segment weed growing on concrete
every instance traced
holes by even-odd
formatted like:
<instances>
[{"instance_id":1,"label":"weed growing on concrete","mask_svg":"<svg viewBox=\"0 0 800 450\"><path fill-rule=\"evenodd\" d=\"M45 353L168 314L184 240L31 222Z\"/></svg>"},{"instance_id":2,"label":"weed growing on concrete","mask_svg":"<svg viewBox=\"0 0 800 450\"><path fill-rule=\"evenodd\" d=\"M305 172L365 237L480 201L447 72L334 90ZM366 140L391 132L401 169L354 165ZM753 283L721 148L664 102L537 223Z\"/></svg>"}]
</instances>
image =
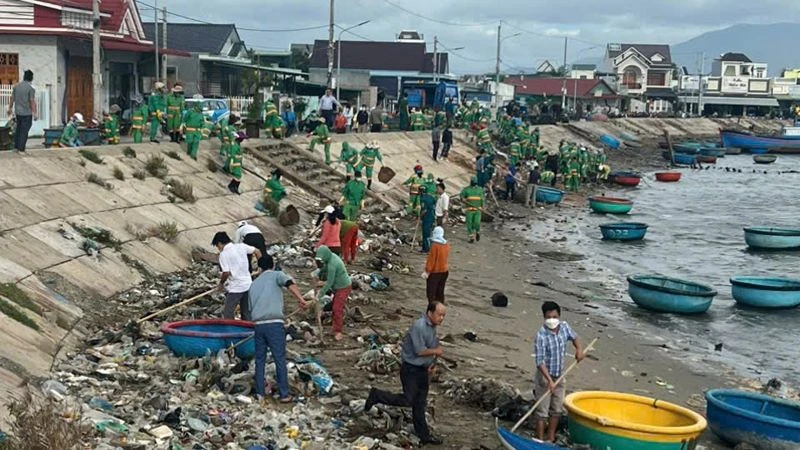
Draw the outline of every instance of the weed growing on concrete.
<instances>
[{"instance_id":1,"label":"weed growing on concrete","mask_svg":"<svg viewBox=\"0 0 800 450\"><path fill-rule=\"evenodd\" d=\"M171 151L164 152L167 156L175 160L180 160L182 159L180 155L175 151L173 150L169 150Z\"/></svg>"},{"instance_id":2,"label":"weed growing on concrete","mask_svg":"<svg viewBox=\"0 0 800 450\"><path fill-rule=\"evenodd\" d=\"M65 330L69 330L71 329L71 325L69 321L65 317L61 315L57 315L56 320L56 325L60 328Z\"/></svg>"},{"instance_id":3,"label":"weed growing on concrete","mask_svg":"<svg viewBox=\"0 0 800 450\"><path fill-rule=\"evenodd\" d=\"M109 184L111 183L106 183L100 176L93 172L88 174L87 179L88 182L96 184L108 190L109 190L113 189L113 185Z\"/></svg>"},{"instance_id":4,"label":"weed growing on concrete","mask_svg":"<svg viewBox=\"0 0 800 450\"><path fill-rule=\"evenodd\" d=\"M160 238L166 242L170 243L174 242L177 238L179 233L178 227L176 223L171 221L165 221L151 227L149 231L152 236Z\"/></svg>"},{"instance_id":5,"label":"weed growing on concrete","mask_svg":"<svg viewBox=\"0 0 800 450\"><path fill-rule=\"evenodd\" d=\"M135 178L143 181L146 179L147 173L146 171L139 169L141 170L138 170L134 171L133 176Z\"/></svg>"},{"instance_id":6,"label":"weed growing on concrete","mask_svg":"<svg viewBox=\"0 0 800 450\"><path fill-rule=\"evenodd\" d=\"M86 166L86 162L82 157L79 161L78 159L78 163L81 167L85 167Z\"/></svg>"},{"instance_id":7,"label":"weed growing on concrete","mask_svg":"<svg viewBox=\"0 0 800 450\"><path fill-rule=\"evenodd\" d=\"M103 160L96 152L88 150L82 149L80 151L79 149L79 154L85 158L86 159L96 164L104 164Z\"/></svg>"},{"instance_id":8,"label":"weed growing on concrete","mask_svg":"<svg viewBox=\"0 0 800 450\"><path fill-rule=\"evenodd\" d=\"M28 327L38 331L41 329L38 324L29 317L21 310L14 306L10 303L0 298L0 313L1 313L19 322Z\"/></svg>"},{"instance_id":9,"label":"weed growing on concrete","mask_svg":"<svg viewBox=\"0 0 800 450\"><path fill-rule=\"evenodd\" d=\"M193 186L189 183L185 183L173 178L169 180L167 184L171 187L171 191L175 197L179 198L186 202L190 203L194 203L196 201L196 197L193 194Z\"/></svg>"},{"instance_id":10,"label":"weed growing on concrete","mask_svg":"<svg viewBox=\"0 0 800 450\"><path fill-rule=\"evenodd\" d=\"M125 157L130 158L134 158L138 157L134 149L129 146L128 146L124 148L122 152Z\"/></svg>"},{"instance_id":11,"label":"weed growing on concrete","mask_svg":"<svg viewBox=\"0 0 800 450\"><path fill-rule=\"evenodd\" d=\"M161 179L165 178L168 172L168 168L163 157L159 155L151 154L145 164L145 169L150 175Z\"/></svg>"},{"instance_id":12,"label":"weed growing on concrete","mask_svg":"<svg viewBox=\"0 0 800 450\"><path fill-rule=\"evenodd\" d=\"M73 223L69 223L83 238L92 240L106 247L110 247L119 250L121 243L121 241L116 238L111 231L103 228L91 227L86 227Z\"/></svg>"},{"instance_id":13,"label":"weed growing on concrete","mask_svg":"<svg viewBox=\"0 0 800 450\"><path fill-rule=\"evenodd\" d=\"M41 308L35 303L31 299L27 294L15 284L11 283L0 283L0 297L3 297L10 301L39 315L42 313Z\"/></svg>"},{"instance_id":14,"label":"weed growing on concrete","mask_svg":"<svg viewBox=\"0 0 800 450\"><path fill-rule=\"evenodd\" d=\"M117 166L115 166L113 170L113 176L117 179L121 181L125 181L125 175L121 168Z\"/></svg>"},{"instance_id":15,"label":"weed growing on concrete","mask_svg":"<svg viewBox=\"0 0 800 450\"><path fill-rule=\"evenodd\" d=\"M219 166L216 161L215 161L209 157L206 161L207 168L210 172L215 173L219 170Z\"/></svg>"},{"instance_id":16,"label":"weed growing on concrete","mask_svg":"<svg viewBox=\"0 0 800 450\"><path fill-rule=\"evenodd\" d=\"M51 399L33 395L28 389L22 396L11 401L8 407L10 428L7 442L0 445L0 449L72 449L76 447L76 443L80 443L82 438L81 420L68 420L64 418L66 409L75 407L75 405L66 405L62 406Z\"/></svg>"}]
</instances>

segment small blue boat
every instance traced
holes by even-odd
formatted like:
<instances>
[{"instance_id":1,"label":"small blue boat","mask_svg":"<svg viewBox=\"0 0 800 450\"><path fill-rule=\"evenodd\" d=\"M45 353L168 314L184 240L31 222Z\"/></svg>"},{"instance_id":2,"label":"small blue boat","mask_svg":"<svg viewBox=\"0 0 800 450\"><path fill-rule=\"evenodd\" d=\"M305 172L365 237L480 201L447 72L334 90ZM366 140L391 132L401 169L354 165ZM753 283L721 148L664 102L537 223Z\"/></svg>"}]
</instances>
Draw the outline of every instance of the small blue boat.
<instances>
[{"instance_id":1,"label":"small blue boat","mask_svg":"<svg viewBox=\"0 0 800 450\"><path fill-rule=\"evenodd\" d=\"M713 147L701 147L699 153L700 154L706 156L723 157L727 154L725 148Z\"/></svg>"},{"instance_id":2,"label":"small blue boat","mask_svg":"<svg viewBox=\"0 0 800 450\"><path fill-rule=\"evenodd\" d=\"M695 155L699 153L701 148L701 144L697 143L682 143L673 145L673 152L682 154Z\"/></svg>"},{"instance_id":3,"label":"small blue boat","mask_svg":"<svg viewBox=\"0 0 800 450\"><path fill-rule=\"evenodd\" d=\"M760 155L768 153L769 149L765 148L750 148L749 150L751 154L758 155Z\"/></svg>"},{"instance_id":4,"label":"small blue boat","mask_svg":"<svg viewBox=\"0 0 800 450\"><path fill-rule=\"evenodd\" d=\"M497 427L497 434L499 439L505 448L509 450L566 450L565 448L552 444L525 438L514 433L502 427Z\"/></svg>"},{"instance_id":5,"label":"small blue boat","mask_svg":"<svg viewBox=\"0 0 800 450\"><path fill-rule=\"evenodd\" d=\"M611 223L600 225L600 228L603 239L609 240L630 241L643 239L649 226L643 223L625 222L619 223Z\"/></svg>"},{"instance_id":6,"label":"small blue boat","mask_svg":"<svg viewBox=\"0 0 800 450\"><path fill-rule=\"evenodd\" d=\"M784 278L750 277L737 276L729 279L732 286L732 296L736 302L748 306L760 308L794 308L800 305L800 280Z\"/></svg>"},{"instance_id":7,"label":"small blue boat","mask_svg":"<svg viewBox=\"0 0 800 450\"><path fill-rule=\"evenodd\" d=\"M662 312L684 314L698 314L708 311L714 297L717 293L715 289L699 283L655 275L633 275L627 277L629 284L628 292L633 301L641 307L655 311Z\"/></svg>"},{"instance_id":8,"label":"small blue boat","mask_svg":"<svg viewBox=\"0 0 800 450\"><path fill-rule=\"evenodd\" d=\"M674 153L673 156L674 163L678 165L691 165L696 164L696 157L693 155Z\"/></svg>"},{"instance_id":9,"label":"small blue boat","mask_svg":"<svg viewBox=\"0 0 800 450\"><path fill-rule=\"evenodd\" d=\"M757 393L728 389L713 389L706 392L707 408L707 419L713 433L732 445L743 443L749 444L760 450L797 450L800 446L800 403L780 399Z\"/></svg>"},{"instance_id":10,"label":"small blue boat","mask_svg":"<svg viewBox=\"0 0 800 450\"><path fill-rule=\"evenodd\" d=\"M621 144L620 140L619 140L612 136L607 134L600 136L600 142L612 149L617 149L619 148Z\"/></svg>"},{"instance_id":11,"label":"small blue boat","mask_svg":"<svg viewBox=\"0 0 800 450\"><path fill-rule=\"evenodd\" d=\"M165 323L161 328L166 346L177 356L197 358L210 354L214 355L220 350L225 349L253 335L255 326L250 322L224 319L206 319L204 320L193 320ZM252 359L255 353L255 342L251 339L236 348L236 356L245 359Z\"/></svg>"},{"instance_id":12,"label":"small blue boat","mask_svg":"<svg viewBox=\"0 0 800 450\"><path fill-rule=\"evenodd\" d=\"M796 229L789 229L765 227L744 227L745 237L745 241L749 247L757 249L776 250L783 250L800 249L800 230Z\"/></svg>"},{"instance_id":13,"label":"small blue boat","mask_svg":"<svg viewBox=\"0 0 800 450\"><path fill-rule=\"evenodd\" d=\"M721 130L720 133L722 143L724 147L738 147L749 151L755 154L756 150L765 153L770 149L777 148L800 148L800 135L796 136L792 135L773 136L757 135L749 133L731 130Z\"/></svg>"},{"instance_id":14,"label":"small blue boat","mask_svg":"<svg viewBox=\"0 0 800 450\"><path fill-rule=\"evenodd\" d=\"M539 186L536 190L536 202L539 202L549 204L556 204L560 203L564 195L564 191L552 188Z\"/></svg>"}]
</instances>

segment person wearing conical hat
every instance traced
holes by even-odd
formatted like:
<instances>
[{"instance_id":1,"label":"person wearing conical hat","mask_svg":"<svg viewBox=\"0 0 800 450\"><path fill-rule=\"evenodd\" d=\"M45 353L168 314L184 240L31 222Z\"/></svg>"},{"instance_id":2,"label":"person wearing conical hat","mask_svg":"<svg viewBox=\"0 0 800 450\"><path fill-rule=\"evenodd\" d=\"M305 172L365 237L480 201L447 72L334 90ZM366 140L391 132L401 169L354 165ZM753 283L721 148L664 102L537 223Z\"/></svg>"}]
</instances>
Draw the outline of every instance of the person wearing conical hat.
<instances>
[{"instance_id":1,"label":"person wearing conical hat","mask_svg":"<svg viewBox=\"0 0 800 450\"><path fill-rule=\"evenodd\" d=\"M185 109L185 99L182 85L179 83L175 83L170 94L167 95L165 100L167 112L167 128L170 134L170 142L180 142L181 132L180 134L180 129Z\"/></svg>"},{"instance_id":2,"label":"person wearing conical hat","mask_svg":"<svg viewBox=\"0 0 800 450\"><path fill-rule=\"evenodd\" d=\"M330 165L331 161L330 156L330 150L332 139L330 135L330 132L323 117L317 117L318 124L312 133L309 134L309 137L313 136L310 141L308 150L313 152L315 148L316 144L320 143L324 144L325 164Z\"/></svg>"},{"instance_id":3,"label":"person wearing conical hat","mask_svg":"<svg viewBox=\"0 0 800 450\"><path fill-rule=\"evenodd\" d=\"M365 174L367 181L367 189L371 190L375 161L379 161L383 166L382 157L380 150L380 146L376 140L373 140L362 149L360 153L360 160L357 168L356 169L361 171Z\"/></svg>"},{"instance_id":4,"label":"person wearing conical hat","mask_svg":"<svg viewBox=\"0 0 800 450\"><path fill-rule=\"evenodd\" d=\"M131 115L131 132L134 143L142 143L142 134L149 114L147 105L143 103L143 98L139 95L134 97L132 102L133 108Z\"/></svg>"},{"instance_id":5,"label":"person wearing conical hat","mask_svg":"<svg viewBox=\"0 0 800 450\"><path fill-rule=\"evenodd\" d=\"M157 136L162 123L164 119L164 115L166 111L166 100L163 93L165 86L163 82L156 82L153 89L148 99L148 110L150 114L150 141L153 142L158 143Z\"/></svg>"}]
</instances>

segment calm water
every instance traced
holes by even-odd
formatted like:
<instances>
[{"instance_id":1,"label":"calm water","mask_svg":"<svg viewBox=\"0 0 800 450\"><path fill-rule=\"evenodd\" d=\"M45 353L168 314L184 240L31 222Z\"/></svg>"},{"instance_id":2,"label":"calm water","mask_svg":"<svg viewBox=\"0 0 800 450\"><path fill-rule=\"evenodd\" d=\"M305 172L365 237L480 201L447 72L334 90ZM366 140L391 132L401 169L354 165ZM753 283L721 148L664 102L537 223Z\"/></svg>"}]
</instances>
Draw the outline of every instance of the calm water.
<instances>
[{"instance_id":1,"label":"calm water","mask_svg":"<svg viewBox=\"0 0 800 450\"><path fill-rule=\"evenodd\" d=\"M612 271L620 301L605 304L616 317L626 319L642 332L695 349L695 359L719 360L731 365L741 374L765 379L775 376L797 387L800 383L797 360L800 356L800 309L776 312L751 310L738 307L732 299L729 278L738 275L778 276L800 278L800 252L766 253L749 251L744 243L743 227L762 225L800 228L800 174L777 174L782 170L800 170L800 156L780 156L773 165L754 165L750 154L719 158L717 167L702 171L682 169L682 179L677 183L659 183L651 173L634 189L608 190L605 195L626 197L635 201L631 215L620 217L590 214L570 226L569 244L572 249L588 257L587 265ZM719 291L708 313L691 317L649 313L637 308L627 295L626 275L643 272L659 274L701 282L712 286ZM617 221L646 222L650 227L644 241L633 243L606 242L601 239L598 224ZM715 343L724 343L724 352L713 352ZM724 167L742 169L743 173L725 172Z\"/></svg>"}]
</instances>

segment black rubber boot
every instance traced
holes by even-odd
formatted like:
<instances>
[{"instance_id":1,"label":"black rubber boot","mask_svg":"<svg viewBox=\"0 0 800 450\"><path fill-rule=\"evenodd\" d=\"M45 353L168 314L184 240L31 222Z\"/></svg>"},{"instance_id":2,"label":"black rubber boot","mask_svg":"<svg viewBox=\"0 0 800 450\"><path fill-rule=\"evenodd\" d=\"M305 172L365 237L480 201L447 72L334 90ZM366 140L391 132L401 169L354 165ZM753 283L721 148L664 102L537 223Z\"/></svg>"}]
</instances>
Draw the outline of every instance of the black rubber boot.
<instances>
[{"instance_id":1,"label":"black rubber boot","mask_svg":"<svg viewBox=\"0 0 800 450\"><path fill-rule=\"evenodd\" d=\"M235 183L234 187L234 191L237 195L241 195L241 193L239 190L239 189L241 182L237 180L233 182Z\"/></svg>"},{"instance_id":2,"label":"black rubber boot","mask_svg":"<svg viewBox=\"0 0 800 450\"><path fill-rule=\"evenodd\" d=\"M229 191L233 193L238 193L236 189L236 184L235 186L236 181L235 180L231 180L227 187L228 187Z\"/></svg>"},{"instance_id":3,"label":"black rubber boot","mask_svg":"<svg viewBox=\"0 0 800 450\"><path fill-rule=\"evenodd\" d=\"M369 190L371 190L372 182L371 178L369 181L368 179L367 188Z\"/></svg>"}]
</instances>

